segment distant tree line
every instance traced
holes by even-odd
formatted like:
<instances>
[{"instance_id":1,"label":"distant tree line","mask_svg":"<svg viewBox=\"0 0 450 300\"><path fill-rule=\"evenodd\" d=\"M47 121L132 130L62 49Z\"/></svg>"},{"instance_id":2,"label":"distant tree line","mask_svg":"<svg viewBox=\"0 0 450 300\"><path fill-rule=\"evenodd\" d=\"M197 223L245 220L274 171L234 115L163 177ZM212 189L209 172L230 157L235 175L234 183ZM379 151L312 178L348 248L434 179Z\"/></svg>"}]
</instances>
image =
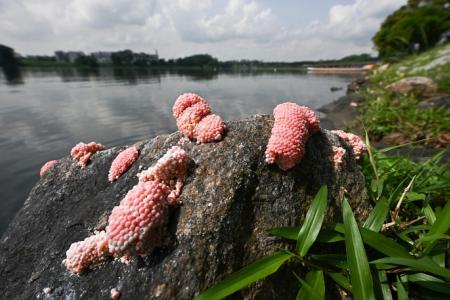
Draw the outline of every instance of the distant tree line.
<instances>
[{"instance_id":1,"label":"distant tree line","mask_svg":"<svg viewBox=\"0 0 450 300\"><path fill-rule=\"evenodd\" d=\"M434 46L438 43L443 43L450 39L450 0L409 0L406 4L390 15L385 20L382 24L380 29L373 38L374 45L378 51L381 58L385 60L395 60L410 54L424 51Z\"/></svg>"},{"instance_id":2,"label":"distant tree line","mask_svg":"<svg viewBox=\"0 0 450 300\"><path fill-rule=\"evenodd\" d=\"M3 64L7 61L17 63L24 65L51 66L69 65L90 67L95 68L101 65L109 65L121 67L127 66L144 67L189 68L196 68L212 70L237 70L241 71L262 69L267 68L273 69L282 68L303 68L308 66L359 65L374 62L378 59L368 54L361 54L348 56L341 59L333 60L306 61L288 62L267 62L256 60L236 60L220 61L216 58L208 54L198 54L176 59L160 59L157 54L136 53L131 50L125 50L113 52L95 52L87 55L79 51L55 51L55 56L43 55L30 55L25 57L21 57L14 53L12 48L5 46L0 46L0 63Z\"/></svg>"}]
</instances>

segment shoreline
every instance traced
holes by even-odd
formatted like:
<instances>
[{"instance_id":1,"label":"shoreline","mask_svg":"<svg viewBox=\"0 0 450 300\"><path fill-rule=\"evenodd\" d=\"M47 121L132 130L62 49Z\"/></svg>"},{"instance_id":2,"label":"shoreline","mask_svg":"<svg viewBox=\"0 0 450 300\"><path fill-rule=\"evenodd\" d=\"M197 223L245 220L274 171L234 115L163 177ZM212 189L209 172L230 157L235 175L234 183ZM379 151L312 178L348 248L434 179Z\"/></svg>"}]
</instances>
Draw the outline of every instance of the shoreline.
<instances>
[{"instance_id":1,"label":"shoreline","mask_svg":"<svg viewBox=\"0 0 450 300\"><path fill-rule=\"evenodd\" d=\"M355 92L361 87L367 86L369 84L367 80L363 78L359 78L347 86L346 95L343 96L317 109L320 114L324 114L321 117L321 127L328 130L335 130L339 129L344 130L349 130L363 138L365 134L362 125L359 129L350 125L361 115L358 111L358 105L366 99ZM450 169L450 152L448 148L432 148L414 145L409 145L407 146L398 148L389 152L392 155L398 155L407 156L415 161L429 159L437 153L441 151L445 151L440 163L448 164ZM380 141L372 143L373 147L380 149L392 146L384 143ZM356 103L356 106L351 106L351 102Z\"/></svg>"}]
</instances>

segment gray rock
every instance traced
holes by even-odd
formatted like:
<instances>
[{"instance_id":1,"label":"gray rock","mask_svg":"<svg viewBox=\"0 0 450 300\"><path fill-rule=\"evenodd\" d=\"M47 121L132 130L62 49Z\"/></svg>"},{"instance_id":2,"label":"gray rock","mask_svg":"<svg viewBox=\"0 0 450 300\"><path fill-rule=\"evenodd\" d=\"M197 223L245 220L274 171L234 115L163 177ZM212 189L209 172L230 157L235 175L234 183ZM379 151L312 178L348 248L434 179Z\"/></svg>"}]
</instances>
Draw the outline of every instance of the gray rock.
<instances>
[{"instance_id":1,"label":"gray rock","mask_svg":"<svg viewBox=\"0 0 450 300\"><path fill-rule=\"evenodd\" d=\"M441 94L443 95L438 95L428 98L425 99L419 102L417 106L424 109L431 108L450 108L450 95L448 94Z\"/></svg>"},{"instance_id":2,"label":"gray rock","mask_svg":"<svg viewBox=\"0 0 450 300\"><path fill-rule=\"evenodd\" d=\"M164 243L147 257L134 259L128 266L114 259L96 270L79 275L70 274L62 264L66 251L72 243L83 239L105 226L107 217L113 208L137 181L138 166L149 167L181 138L178 132L138 143L141 154L137 162L115 183L108 183L107 175L111 162L123 147L119 147L96 153L86 168L81 168L68 156L44 175L31 192L23 207L0 241L0 299L109 299L111 288L119 288L123 299L192 299L199 293L243 266L279 249L294 248L292 244L268 235L265 230L276 227L297 225L303 219L311 201L321 185L327 184L330 192L325 222L334 222L341 219L341 202L343 189L346 189L352 206L360 221L366 217L370 208L362 174L354 158L347 153L343 167L337 171L330 160L332 145L343 146L336 136L324 129L309 139L305 157L299 165L286 173L264 162L264 151L274 122L270 117L257 115L249 119L227 123L227 135L221 142L199 145L191 143L184 146L193 161L181 197L183 205L173 210ZM277 274L242 291L236 297L267 299L294 298L299 285L292 275L294 264L290 263ZM301 274L307 270L295 264L296 272ZM43 293L46 287L52 288L50 294Z\"/></svg>"},{"instance_id":3,"label":"gray rock","mask_svg":"<svg viewBox=\"0 0 450 300\"><path fill-rule=\"evenodd\" d=\"M404 78L393 83L385 88L393 92L405 94L403 93L414 93L423 96L429 96L434 95L437 91L437 85L432 79L425 77L416 77L410 77Z\"/></svg>"}]
</instances>

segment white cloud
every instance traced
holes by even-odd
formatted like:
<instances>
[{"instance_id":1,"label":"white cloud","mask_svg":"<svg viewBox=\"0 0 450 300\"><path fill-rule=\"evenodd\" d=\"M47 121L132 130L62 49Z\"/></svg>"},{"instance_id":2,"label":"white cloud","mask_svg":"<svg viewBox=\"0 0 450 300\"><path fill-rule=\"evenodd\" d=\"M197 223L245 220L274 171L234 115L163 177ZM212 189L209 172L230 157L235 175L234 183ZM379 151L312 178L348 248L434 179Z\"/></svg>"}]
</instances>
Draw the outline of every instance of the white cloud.
<instances>
[{"instance_id":1,"label":"white cloud","mask_svg":"<svg viewBox=\"0 0 450 300\"><path fill-rule=\"evenodd\" d=\"M332 6L329 12L329 20L325 23L319 23L312 27L312 34L319 34L332 39L343 41L348 41L367 45L371 38L376 32L387 15L391 13L402 5L406 3L406 0L356 0L355 3L347 5L338 5Z\"/></svg>"},{"instance_id":2,"label":"white cloud","mask_svg":"<svg viewBox=\"0 0 450 300\"><path fill-rule=\"evenodd\" d=\"M50 53L58 49L82 50L88 52L99 50L115 50L128 48L138 51L150 52L156 47L164 58L190 55L196 53L209 53L222 59L251 58L269 60L296 60L340 57L347 54L371 51L370 39L386 16L407 1L405 0L357 0L351 5L335 5L329 8L328 20L318 20L303 28L294 27L295 22L286 22L281 15L276 15L272 7L286 4L275 2L269 6L261 4L258 0L237 0L223 1L201 0L71 0L62 1L58 0L34 1L18 0L0 0L0 42L11 46L24 54ZM298 18L305 18L309 12L299 12Z\"/></svg>"},{"instance_id":3,"label":"white cloud","mask_svg":"<svg viewBox=\"0 0 450 300\"><path fill-rule=\"evenodd\" d=\"M174 29L184 41L201 43L206 42L219 42L234 39L249 39L247 40L266 42L275 39L283 29L274 16L269 8L262 8L256 1L236 0L230 0L221 12L208 16L205 12L212 6L209 1L199 6L197 1L167 1L161 2L162 9L166 17L172 25Z\"/></svg>"}]
</instances>

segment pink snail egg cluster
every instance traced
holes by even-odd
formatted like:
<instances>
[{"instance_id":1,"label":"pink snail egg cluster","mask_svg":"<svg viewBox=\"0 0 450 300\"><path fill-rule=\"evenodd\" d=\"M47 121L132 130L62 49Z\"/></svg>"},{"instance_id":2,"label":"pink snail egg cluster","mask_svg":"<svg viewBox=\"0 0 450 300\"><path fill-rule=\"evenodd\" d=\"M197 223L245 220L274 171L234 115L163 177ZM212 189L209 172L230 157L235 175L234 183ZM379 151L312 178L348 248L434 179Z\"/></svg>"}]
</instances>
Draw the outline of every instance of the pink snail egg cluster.
<instances>
[{"instance_id":1,"label":"pink snail egg cluster","mask_svg":"<svg viewBox=\"0 0 450 300\"><path fill-rule=\"evenodd\" d=\"M47 162L41 167L40 171L40 175L41 177L51 168L56 164L58 163L58 160L51 160Z\"/></svg>"},{"instance_id":2,"label":"pink snail egg cluster","mask_svg":"<svg viewBox=\"0 0 450 300\"><path fill-rule=\"evenodd\" d=\"M65 264L68 270L76 273L80 273L87 268L97 266L109 256L114 255L118 256L126 261L133 255L143 255L156 246L159 242L165 227L168 221L170 205L176 204L182 188L189 161L187 153L178 146L173 146L154 166L141 174L141 180L127 193L118 206L114 207L108 219L108 224L105 230L86 239L72 244L66 254Z\"/></svg>"},{"instance_id":3,"label":"pink snail egg cluster","mask_svg":"<svg viewBox=\"0 0 450 300\"><path fill-rule=\"evenodd\" d=\"M209 104L200 102L186 108L183 112L176 120L177 126L180 131L187 137L191 139L194 138L194 131L196 127L200 122L203 118L211 113L211 108L210 110Z\"/></svg>"},{"instance_id":4,"label":"pink snail egg cluster","mask_svg":"<svg viewBox=\"0 0 450 300\"><path fill-rule=\"evenodd\" d=\"M138 149L134 146L132 146L128 148L119 153L112 163L109 171L108 178L111 182L118 179L124 172L128 170L131 165L135 162L139 155Z\"/></svg>"},{"instance_id":5,"label":"pink snail egg cluster","mask_svg":"<svg viewBox=\"0 0 450 300\"><path fill-rule=\"evenodd\" d=\"M367 147L360 137L354 134L345 132L341 130L333 130L332 132L334 133L350 146L354 155L356 159L356 160L360 160L367 151Z\"/></svg>"},{"instance_id":6,"label":"pink snail egg cluster","mask_svg":"<svg viewBox=\"0 0 450 300\"><path fill-rule=\"evenodd\" d=\"M332 146L333 156L333 161L335 168L339 168L343 163L343 159L345 155L346 151L344 148L340 147Z\"/></svg>"},{"instance_id":7,"label":"pink snail egg cluster","mask_svg":"<svg viewBox=\"0 0 450 300\"><path fill-rule=\"evenodd\" d=\"M74 146L71 150L71 154L72 158L79 160L79 164L83 167L85 167L88 163L90 159L90 158L94 153L105 149L105 148L102 144L94 143L96 142L91 142L87 144L81 142Z\"/></svg>"},{"instance_id":8,"label":"pink snail egg cluster","mask_svg":"<svg viewBox=\"0 0 450 300\"><path fill-rule=\"evenodd\" d=\"M64 262L67 269L72 272L79 273L83 272L86 268L90 267L94 267L99 265L104 262L108 254L108 239L107 235L105 231L101 231L96 234L89 237L82 241L76 242L72 244L66 253L66 258Z\"/></svg>"},{"instance_id":9,"label":"pink snail egg cluster","mask_svg":"<svg viewBox=\"0 0 450 300\"><path fill-rule=\"evenodd\" d=\"M177 126L180 131L185 136L191 139L195 138L200 143L205 143L221 139L225 126L220 116L215 115L211 115L211 109L207 101L198 95L191 93L185 93L178 97L172 109L174 117L176 118Z\"/></svg>"},{"instance_id":10,"label":"pink snail egg cluster","mask_svg":"<svg viewBox=\"0 0 450 300\"><path fill-rule=\"evenodd\" d=\"M187 172L189 161L188 153L178 146L174 146L168 150L165 155L158 160L156 164L148 169L143 171L137 175L140 181L151 181L160 182L165 184L172 188L172 190L168 197L169 204L175 204L176 200L181 192L185 176Z\"/></svg>"},{"instance_id":11,"label":"pink snail egg cluster","mask_svg":"<svg viewBox=\"0 0 450 300\"><path fill-rule=\"evenodd\" d=\"M275 106L273 113L275 119L270 138L265 152L266 162L270 164L275 163L283 170L285 171L293 167L300 162L304 155L305 151L305 146L309 136L319 130L320 126L320 122L313 111L307 107L298 105L291 102L286 102Z\"/></svg>"},{"instance_id":12,"label":"pink snail egg cluster","mask_svg":"<svg viewBox=\"0 0 450 300\"><path fill-rule=\"evenodd\" d=\"M210 141L218 141L222 139L222 134L225 128L224 124L220 116L212 114L203 118L194 130L194 135L199 143L206 143Z\"/></svg>"},{"instance_id":13,"label":"pink snail egg cluster","mask_svg":"<svg viewBox=\"0 0 450 300\"><path fill-rule=\"evenodd\" d=\"M113 290L112 288L110 292L111 298L111 299L118 300L116 299L120 299L121 294L119 289L115 288L113 288Z\"/></svg>"},{"instance_id":14,"label":"pink snail egg cluster","mask_svg":"<svg viewBox=\"0 0 450 300\"><path fill-rule=\"evenodd\" d=\"M122 200L118 206L114 207L110 216L107 229L109 239L108 244L110 253L127 254L143 254L146 250L146 245L149 240L152 230L163 226L167 223L168 217L168 208L167 197L170 192L169 187L164 184L150 181L140 182L132 188Z\"/></svg>"}]
</instances>

